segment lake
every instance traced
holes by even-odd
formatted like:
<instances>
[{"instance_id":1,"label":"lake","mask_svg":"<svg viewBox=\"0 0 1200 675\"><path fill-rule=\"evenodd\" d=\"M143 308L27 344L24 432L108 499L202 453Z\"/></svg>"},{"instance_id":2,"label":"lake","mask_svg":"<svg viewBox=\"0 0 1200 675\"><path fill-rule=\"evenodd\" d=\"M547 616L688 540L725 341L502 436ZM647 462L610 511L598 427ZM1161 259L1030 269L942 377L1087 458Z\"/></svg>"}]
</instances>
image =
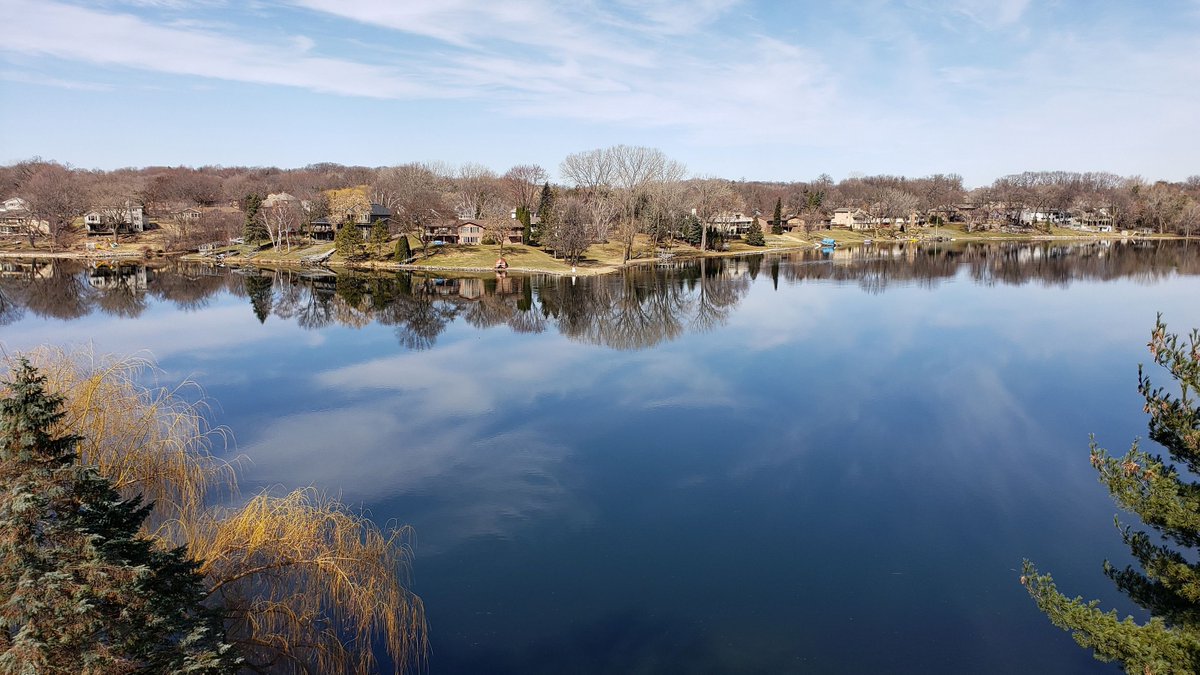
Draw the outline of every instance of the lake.
<instances>
[{"instance_id":1,"label":"lake","mask_svg":"<svg viewBox=\"0 0 1200 675\"><path fill-rule=\"evenodd\" d=\"M411 523L417 534L414 587L428 606L431 673L790 672L1112 672L1041 615L1018 581L1022 558L1032 558L1067 594L1098 598L1124 614L1136 610L1102 574L1102 561L1130 561L1112 521L1117 510L1088 463L1088 434L1116 453L1147 433L1136 373L1158 311L1177 333L1200 327L1200 256L1195 242L904 246L744 257L650 266L607 277L369 275L232 270L195 265L90 265L66 261L0 261L0 343L9 352L39 345L92 343L98 352L153 353L167 383L190 377L202 384L248 462L242 489L314 485L370 512L377 521ZM1163 371L1150 368L1158 385L1171 383Z\"/></svg>"}]
</instances>

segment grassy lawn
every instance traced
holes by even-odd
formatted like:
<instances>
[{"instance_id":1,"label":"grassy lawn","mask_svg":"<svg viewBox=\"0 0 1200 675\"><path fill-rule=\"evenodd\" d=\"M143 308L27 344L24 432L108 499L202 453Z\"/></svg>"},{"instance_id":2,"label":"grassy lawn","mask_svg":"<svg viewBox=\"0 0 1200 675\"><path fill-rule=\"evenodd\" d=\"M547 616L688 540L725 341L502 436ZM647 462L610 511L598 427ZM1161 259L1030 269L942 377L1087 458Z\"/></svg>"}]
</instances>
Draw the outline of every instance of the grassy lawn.
<instances>
[{"instance_id":1,"label":"grassy lawn","mask_svg":"<svg viewBox=\"0 0 1200 675\"><path fill-rule=\"evenodd\" d=\"M487 245L449 245L437 247L429 246L429 257L420 257L413 264L418 267L437 267L479 269L493 269L496 262L501 255L499 246L492 244ZM519 244L505 244L503 255L510 268L515 270L524 269L563 273L571 271L571 266L561 259L556 259L546 252L540 249ZM599 267L596 261L583 260L578 267L587 270ZM419 255L421 248L417 247L413 252Z\"/></svg>"},{"instance_id":2,"label":"grassy lawn","mask_svg":"<svg viewBox=\"0 0 1200 675\"><path fill-rule=\"evenodd\" d=\"M936 227L913 227L907 232L838 229L788 232L777 235L765 233L765 247L748 246L743 240L729 240L727 250L715 255L752 254L771 249L811 248L828 237L841 245L858 245L868 239L884 242L943 237L963 241L986 241L1029 240L1048 235L1043 231L1014 233L991 230L967 233L963 224L949 224ZM575 268L542 249L518 244L505 244L503 256L513 271L538 271L561 274L601 274L620 268L624 262L624 245L619 240L590 245ZM477 270L493 270L501 248L495 244L430 246L423 254L420 242L410 237L410 248L416 258L411 264L415 268ZM259 250L249 245L228 246L218 250L236 264L287 265L299 264L304 258L323 254L333 249L333 242L304 240L293 244L292 251ZM657 247L646 235L638 235L633 246L633 264L655 260L660 249L684 257L700 256L699 250L681 241L666 242ZM378 256L370 246L366 257L348 261L336 253L327 264L383 268L395 268L394 254L395 240L382 248ZM1056 227L1048 234L1058 237L1079 239L1100 238L1105 236ZM119 248L122 253L142 253L149 242L143 239L135 243L125 240ZM4 248L9 250L27 248L17 241L9 241ZM107 240L93 238L102 250L107 248Z\"/></svg>"}]
</instances>

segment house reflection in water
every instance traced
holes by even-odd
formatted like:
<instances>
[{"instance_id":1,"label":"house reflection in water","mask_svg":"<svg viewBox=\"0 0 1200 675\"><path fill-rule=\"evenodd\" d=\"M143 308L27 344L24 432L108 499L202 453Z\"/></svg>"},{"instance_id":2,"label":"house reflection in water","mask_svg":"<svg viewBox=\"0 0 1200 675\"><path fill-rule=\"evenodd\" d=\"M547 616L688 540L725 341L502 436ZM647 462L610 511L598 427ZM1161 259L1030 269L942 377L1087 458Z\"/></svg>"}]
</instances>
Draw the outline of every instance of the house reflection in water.
<instances>
[{"instance_id":1,"label":"house reflection in water","mask_svg":"<svg viewBox=\"0 0 1200 675\"><path fill-rule=\"evenodd\" d=\"M98 262L92 264L88 277L89 284L94 288L101 290L120 288L144 291L149 288L150 276L149 268L144 265L135 265Z\"/></svg>"}]
</instances>

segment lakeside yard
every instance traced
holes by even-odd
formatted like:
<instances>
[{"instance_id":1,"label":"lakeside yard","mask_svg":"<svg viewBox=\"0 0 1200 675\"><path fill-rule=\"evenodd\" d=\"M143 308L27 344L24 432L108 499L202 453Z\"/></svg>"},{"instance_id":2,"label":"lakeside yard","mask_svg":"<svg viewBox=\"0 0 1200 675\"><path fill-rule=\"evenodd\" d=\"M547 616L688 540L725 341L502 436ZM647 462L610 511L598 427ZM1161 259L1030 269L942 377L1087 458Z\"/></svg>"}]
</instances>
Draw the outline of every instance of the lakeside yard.
<instances>
[{"instance_id":1,"label":"lakeside yard","mask_svg":"<svg viewBox=\"0 0 1200 675\"><path fill-rule=\"evenodd\" d=\"M877 232L868 230L823 229L805 232L765 233L765 246L755 247L738 238L728 241L725 250L704 252L678 239L657 245L643 234L634 239L632 259L624 261L624 245L618 241L592 244L575 266L539 247L505 243L502 256L512 272L581 276L610 273L627 266L657 262L664 257L685 258L713 257L805 249L820 246L823 239L831 239L839 246L860 246L869 240L886 244L940 241L969 242L995 241L1086 240L1143 238L1162 239L1177 238L1165 235L1123 235L1119 233L1092 233L1055 227L1048 232L967 231L959 225L920 228L914 233ZM168 252L165 246L166 237L162 228L135 235L124 235L115 244L109 237L92 237L68 247L54 249L43 243L31 247L25 238L0 242L0 257L49 257L89 259L146 258L177 255L185 260L274 267L302 266L329 255L320 264L334 268L481 272L494 270L502 248L496 244L427 246L423 249L419 240L409 237L413 258L405 265L394 261L395 239L377 250L367 245L365 255L349 259L335 252L333 242L304 240L282 250L240 244L220 248L205 254Z\"/></svg>"}]
</instances>

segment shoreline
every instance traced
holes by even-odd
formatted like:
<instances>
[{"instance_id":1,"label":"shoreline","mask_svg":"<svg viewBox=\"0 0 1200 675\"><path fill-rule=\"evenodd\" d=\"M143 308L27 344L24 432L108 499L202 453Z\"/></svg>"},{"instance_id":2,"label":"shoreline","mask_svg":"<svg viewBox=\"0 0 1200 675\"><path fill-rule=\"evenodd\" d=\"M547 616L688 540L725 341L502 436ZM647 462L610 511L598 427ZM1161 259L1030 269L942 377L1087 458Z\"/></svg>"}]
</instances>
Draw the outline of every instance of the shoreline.
<instances>
[{"instance_id":1,"label":"shoreline","mask_svg":"<svg viewBox=\"0 0 1200 675\"><path fill-rule=\"evenodd\" d=\"M669 251L670 257L654 257L636 258L618 263L586 262L571 269L550 269L517 265L511 265L503 271L522 274L541 274L557 276L596 276L615 273L627 268L670 261L766 254L812 250L821 246L820 242L796 241L795 245L769 246L722 251L700 251L683 244L678 251ZM401 264L385 260L354 262L337 261L314 265L298 259L278 258L274 259L234 256L224 260L225 266L297 269L316 269L365 271L451 272L476 274L498 272L492 267L446 264L435 265ZM875 244L990 243L1002 242L1025 243L1059 241L1065 242L1186 240L1196 238L1173 235L1134 235L1082 236L1047 234L1028 235L978 236L969 234L938 241L931 239L877 239ZM0 259L71 259L89 261L121 260L125 261L174 259L186 262L217 264L212 256L186 252L157 252L149 256L142 250L84 251L20 251L0 250ZM837 248L859 248L864 246L863 238L837 242Z\"/></svg>"}]
</instances>

